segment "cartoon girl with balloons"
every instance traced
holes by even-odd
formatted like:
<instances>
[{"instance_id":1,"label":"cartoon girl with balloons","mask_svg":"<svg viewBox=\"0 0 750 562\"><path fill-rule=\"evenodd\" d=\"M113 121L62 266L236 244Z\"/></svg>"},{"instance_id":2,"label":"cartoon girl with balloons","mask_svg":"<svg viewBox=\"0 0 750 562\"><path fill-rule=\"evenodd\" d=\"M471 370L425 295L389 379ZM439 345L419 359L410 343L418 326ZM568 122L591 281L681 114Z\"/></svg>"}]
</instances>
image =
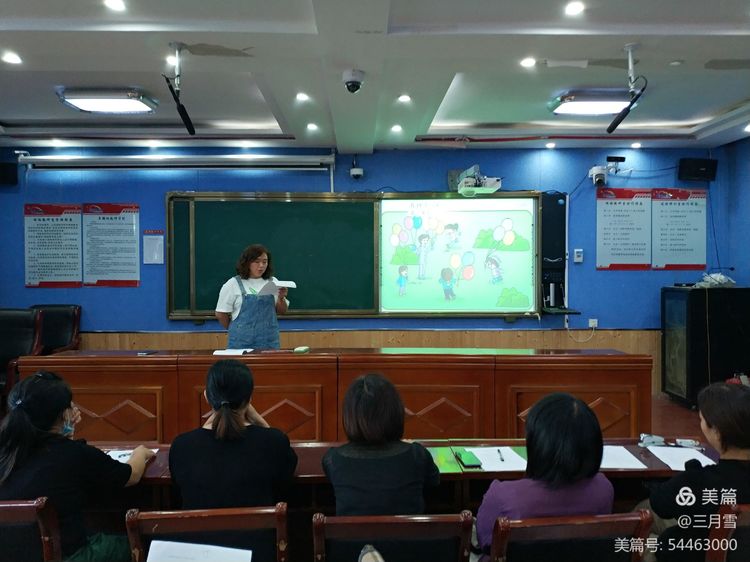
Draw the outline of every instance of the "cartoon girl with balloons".
<instances>
[{"instance_id":1,"label":"cartoon girl with balloons","mask_svg":"<svg viewBox=\"0 0 750 562\"><path fill-rule=\"evenodd\" d=\"M499 283L503 280L503 276L501 268L501 261L497 254L493 252L488 255L485 261L485 268L489 270L491 279L490 278L490 282L494 285Z\"/></svg>"}]
</instances>

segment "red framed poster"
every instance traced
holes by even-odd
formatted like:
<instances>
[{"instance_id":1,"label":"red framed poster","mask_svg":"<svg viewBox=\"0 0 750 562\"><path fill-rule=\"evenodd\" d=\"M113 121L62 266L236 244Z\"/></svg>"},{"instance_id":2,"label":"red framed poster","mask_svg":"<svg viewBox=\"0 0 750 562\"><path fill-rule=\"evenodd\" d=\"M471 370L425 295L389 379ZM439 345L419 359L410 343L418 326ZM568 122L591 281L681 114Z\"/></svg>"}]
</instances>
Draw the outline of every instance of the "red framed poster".
<instances>
[{"instance_id":1,"label":"red framed poster","mask_svg":"<svg viewBox=\"0 0 750 562\"><path fill-rule=\"evenodd\" d=\"M93 203L83 203L83 283L87 286L126 287L138 287L140 282L139 212L139 206L135 204Z\"/></svg>"},{"instance_id":2,"label":"red framed poster","mask_svg":"<svg viewBox=\"0 0 750 562\"><path fill-rule=\"evenodd\" d=\"M597 244L596 269L621 270L645 270L651 268L651 189L626 189L599 187L596 194L597 204Z\"/></svg>"},{"instance_id":3,"label":"red framed poster","mask_svg":"<svg viewBox=\"0 0 750 562\"><path fill-rule=\"evenodd\" d=\"M32 203L24 205L24 240L25 286L35 288L58 288L81 287L82 280L81 204L54 204Z\"/></svg>"}]
</instances>

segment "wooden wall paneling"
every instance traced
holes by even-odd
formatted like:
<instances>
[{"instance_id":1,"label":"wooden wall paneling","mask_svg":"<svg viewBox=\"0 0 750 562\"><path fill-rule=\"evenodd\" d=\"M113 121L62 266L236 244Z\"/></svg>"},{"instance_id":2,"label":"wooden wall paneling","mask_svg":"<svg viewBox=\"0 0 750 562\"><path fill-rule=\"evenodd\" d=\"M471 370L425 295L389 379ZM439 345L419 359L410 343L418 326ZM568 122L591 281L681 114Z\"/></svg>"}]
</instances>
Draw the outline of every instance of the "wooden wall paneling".
<instances>
[{"instance_id":1,"label":"wooden wall paneling","mask_svg":"<svg viewBox=\"0 0 750 562\"><path fill-rule=\"evenodd\" d=\"M113 353L89 355L72 352L72 355L30 356L21 358L18 364L22 379L39 370L53 371L69 383L73 392L73 399L81 410L82 420L77 427L76 436L92 441L169 442L177 435L178 390L177 361L175 356L159 355L138 358L135 353Z\"/></svg>"},{"instance_id":2,"label":"wooden wall paneling","mask_svg":"<svg viewBox=\"0 0 750 562\"><path fill-rule=\"evenodd\" d=\"M334 441L337 433L336 384L336 355L322 355L314 354L298 355L269 353L258 356L234 357L250 367L254 380L253 405L269 424L285 432L291 440L304 441ZM180 384L180 431L188 431L200 426L211 411L203 396L208 369L216 360L230 358L213 356L208 351L206 355L182 355L179 360Z\"/></svg>"},{"instance_id":3,"label":"wooden wall paneling","mask_svg":"<svg viewBox=\"0 0 750 562\"><path fill-rule=\"evenodd\" d=\"M359 375L370 373L380 373L392 381L399 391L406 409L405 438L413 439L424 438L477 437L492 437L494 433L493 375L494 356L440 355L438 350L432 350L438 355L426 355L422 356L381 354L359 355L352 349L350 354L342 354L339 358L339 379L338 384L339 412L341 412L345 393L352 381ZM340 424L338 439L344 441L346 436Z\"/></svg>"},{"instance_id":4,"label":"wooden wall paneling","mask_svg":"<svg viewBox=\"0 0 750 562\"><path fill-rule=\"evenodd\" d=\"M650 383L651 357L619 354L563 354L553 355L516 356L497 356L495 387L496 409L496 434L498 438L525 437L525 419L531 406L544 395L554 392L567 392L579 397L590 405L599 418L605 438L638 437L640 432L651 432L651 400Z\"/></svg>"}]
</instances>

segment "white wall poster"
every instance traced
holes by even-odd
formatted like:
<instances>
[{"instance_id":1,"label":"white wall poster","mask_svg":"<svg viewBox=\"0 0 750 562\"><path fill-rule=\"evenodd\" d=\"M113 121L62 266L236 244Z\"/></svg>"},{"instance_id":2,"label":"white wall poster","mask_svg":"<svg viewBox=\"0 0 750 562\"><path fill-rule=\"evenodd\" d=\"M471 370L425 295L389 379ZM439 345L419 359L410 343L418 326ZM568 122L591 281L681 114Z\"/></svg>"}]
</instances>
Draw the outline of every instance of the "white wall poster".
<instances>
[{"instance_id":1,"label":"white wall poster","mask_svg":"<svg viewBox=\"0 0 750 562\"><path fill-rule=\"evenodd\" d=\"M24 205L24 238L25 286L36 288L80 287L82 283L81 216L81 205L73 204L49 204L36 203Z\"/></svg>"},{"instance_id":2,"label":"white wall poster","mask_svg":"<svg viewBox=\"0 0 750 562\"><path fill-rule=\"evenodd\" d=\"M85 203L83 207L83 244L84 266L83 283L88 286L131 287L139 286L140 274L139 206L135 204Z\"/></svg>"}]
</instances>

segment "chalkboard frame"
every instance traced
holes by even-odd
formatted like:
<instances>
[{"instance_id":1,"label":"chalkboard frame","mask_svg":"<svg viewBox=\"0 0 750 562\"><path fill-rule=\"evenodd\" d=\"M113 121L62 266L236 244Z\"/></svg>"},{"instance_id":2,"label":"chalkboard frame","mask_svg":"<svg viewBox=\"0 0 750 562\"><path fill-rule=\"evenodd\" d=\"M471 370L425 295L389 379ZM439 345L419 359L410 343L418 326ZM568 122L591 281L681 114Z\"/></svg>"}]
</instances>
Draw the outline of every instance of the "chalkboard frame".
<instances>
[{"instance_id":1,"label":"chalkboard frame","mask_svg":"<svg viewBox=\"0 0 750 562\"><path fill-rule=\"evenodd\" d=\"M199 321L215 319L214 310L198 309L195 305L195 203L206 201L273 201L291 203L302 201L313 202L324 202L334 204L341 202L372 202L373 227L372 238L374 251L372 267L373 283L373 307L353 310L323 309L296 310L292 307L284 318L300 318L324 316L329 318L344 317L376 318L413 317L434 317L436 313L402 313L380 312L379 276L380 246L380 201L384 199L462 199L463 197L453 192L367 193L352 193L242 192L204 192L177 191L166 193L167 227L167 317L171 320L186 320ZM535 311L525 313L503 312L441 314L441 316L472 317L499 317L512 318L522 316L539 316L543 300L541 279L542 263L541 249L542 223L541 192L525 191L501 192L483 196L481 198L526 198L535 200L535 242L534 247L535 275L537 290ZM175 279L180 278L175 270L178 251L184 252L184 248L178 248L175 239L175 203L187 203L189 216L188 289L189 306L180 306L175 295Z\"/></svg>"}]
</instances>

